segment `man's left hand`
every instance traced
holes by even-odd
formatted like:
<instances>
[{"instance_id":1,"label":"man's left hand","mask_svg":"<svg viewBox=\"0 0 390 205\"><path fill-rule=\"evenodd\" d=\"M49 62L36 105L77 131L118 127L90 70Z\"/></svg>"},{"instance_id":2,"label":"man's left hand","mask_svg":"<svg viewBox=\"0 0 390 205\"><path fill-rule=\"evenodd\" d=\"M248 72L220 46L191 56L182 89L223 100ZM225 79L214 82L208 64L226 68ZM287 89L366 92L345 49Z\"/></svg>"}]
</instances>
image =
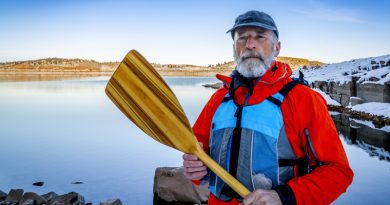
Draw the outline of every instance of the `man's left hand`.
<instances>
[{"instance_id":1,"label":"man's left hand","mask_svg":"<svg viewBox=\"0 0 390 205\"><path fill-rule=\"evenodd\" d=\"M242 205L282 205L281 201L279 197L279 196L275 190L270 190L258 189L248 195L243 199Z\"/></svg>"}]
</instances>

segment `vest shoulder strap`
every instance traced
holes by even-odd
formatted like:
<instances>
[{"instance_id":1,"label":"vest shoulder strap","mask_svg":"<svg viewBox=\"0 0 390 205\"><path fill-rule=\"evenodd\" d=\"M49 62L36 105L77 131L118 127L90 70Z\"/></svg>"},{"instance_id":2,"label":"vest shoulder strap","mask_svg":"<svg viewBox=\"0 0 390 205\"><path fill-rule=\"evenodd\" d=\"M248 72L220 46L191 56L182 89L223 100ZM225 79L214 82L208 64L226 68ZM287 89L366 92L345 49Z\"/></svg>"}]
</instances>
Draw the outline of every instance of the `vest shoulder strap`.
<instances>
[{"instance_id":1,"label":"vest shoulder strap","mask_svg":"<svg viewBox=\"0 0 390 205\"><path fill-rule=\"evenodd\" d=\"M299 78L292 78L292 81L288 83L282 87L277 94L279 93L280 94L284 97L288 95L288 94L295 86L299 84L307 86L309 86L308 82L303 78L303 74L300 70L299 72ZM266 99L268 100L276 105L280 107L283 101L283 99L279 99L274 97L275 96L270 96Z\"/></svg>"}]
</instances>

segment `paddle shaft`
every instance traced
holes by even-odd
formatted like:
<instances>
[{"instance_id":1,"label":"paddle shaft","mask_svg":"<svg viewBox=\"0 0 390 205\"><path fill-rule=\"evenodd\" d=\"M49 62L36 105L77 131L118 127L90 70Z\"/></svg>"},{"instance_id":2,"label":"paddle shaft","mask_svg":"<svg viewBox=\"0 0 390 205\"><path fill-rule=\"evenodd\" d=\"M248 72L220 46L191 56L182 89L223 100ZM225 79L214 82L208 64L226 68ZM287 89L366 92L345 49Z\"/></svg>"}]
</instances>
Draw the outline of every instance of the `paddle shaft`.
<instances>
[{"instance_id":1,"label":"paddle shaft","mask_svg":"<svg viewBox=\"0 0 390 205\"><path fill-rule=\"evenodd\" d=\"M230 174L218 164L205 152L201 149L197 149L197 152L193 154L195 155L209 168L219 177L243 198L249 194L250 192L246 187L242 185L239 181Z\"/></svg>"}]
</instances>

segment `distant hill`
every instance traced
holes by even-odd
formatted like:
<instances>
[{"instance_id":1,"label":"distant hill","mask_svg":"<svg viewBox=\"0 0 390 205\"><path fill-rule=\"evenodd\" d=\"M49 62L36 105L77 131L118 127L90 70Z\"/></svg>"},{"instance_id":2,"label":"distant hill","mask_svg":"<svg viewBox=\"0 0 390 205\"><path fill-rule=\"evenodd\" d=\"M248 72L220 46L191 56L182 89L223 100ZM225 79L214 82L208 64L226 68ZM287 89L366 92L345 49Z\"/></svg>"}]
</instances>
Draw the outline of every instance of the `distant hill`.
<instances>
[{"instance_id":1,"label":"distant hill","mask_svg":"<svg viewBox=\"0 0 390 205\"><path fill-rule=\"evenodd\" d=\"M120 63L118 62L98 62L94 60L76 59L52 58L47 58L43 59L0 63L0 71L5 72L77 72L105 72L110 73L114 71ZM228 62L220 63L215 65L203 66L199 66L187 64L163 64L151 63L158 71L164 75L213 75L217 73L229 74L235 67L234 61L230 61ZM291 68L294 69L305 66L321 66L323 63L316 61L311 61L302 58L278 57L277 60L290 64Z\"/></svg>"},{"instance_id":2,"label":"distant hill","mask_svg":"<svg viewBox=\"0 0 390 205\"><path fill-rule=\"evenodd\" d=\"M23 61L18 61L12 62L0 63L0 71L6 71L27 72L112 72L118 66L119 62L98 62L94 60L76 59L51 58L50 58L43 59Z\"/></svg>"},{"instance_id":3,"label":"distant hill","mask_svg":"<svg viewBox=\"0 0 390 205\"><path fill-rule=\"evenodd\" d=\"M284 63L289 64L292 69L295 70L304 66L309 67L314 67L323 65L324 63L317 61L310 61L307 59L301 58L297 58L280 56L276 58L276 60ZM221 64L211 65L209 67L220 69L229 69L231 70L235 68L235 66L236 66L234 61L228 61L230 62L225 62Z\"/></svg>"}]
</instances>

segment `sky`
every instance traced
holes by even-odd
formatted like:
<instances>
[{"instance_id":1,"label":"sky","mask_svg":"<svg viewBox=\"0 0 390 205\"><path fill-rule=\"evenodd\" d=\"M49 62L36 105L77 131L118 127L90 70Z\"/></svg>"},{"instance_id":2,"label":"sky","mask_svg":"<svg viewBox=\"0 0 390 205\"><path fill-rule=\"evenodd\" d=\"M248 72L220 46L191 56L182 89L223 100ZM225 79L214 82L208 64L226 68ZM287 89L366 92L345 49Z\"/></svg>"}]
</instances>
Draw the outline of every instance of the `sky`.
<instances>
[{"instance_id":1,"label":"sky","mask_svg":"<svg viewBox=\"0 0 390 205\"><path fill-rule=\"evenodd\" d=\"M236 17L249 10L264 11L273 17L279 30L282 47L280 56L298 57L329 63L339 62L359 58L380 56L390 54L390 1L382 0L373 1L355 0L295 0L251 0L224 1L188 0L105 0L0 0L0 62L37 59L51 57L93 59L99 61L121 61L128 51L135 48L151 62L158 63L209 65L233 60L233 42L230 35L225 33L233 26Z\"/></svg>"}]
</instances>

